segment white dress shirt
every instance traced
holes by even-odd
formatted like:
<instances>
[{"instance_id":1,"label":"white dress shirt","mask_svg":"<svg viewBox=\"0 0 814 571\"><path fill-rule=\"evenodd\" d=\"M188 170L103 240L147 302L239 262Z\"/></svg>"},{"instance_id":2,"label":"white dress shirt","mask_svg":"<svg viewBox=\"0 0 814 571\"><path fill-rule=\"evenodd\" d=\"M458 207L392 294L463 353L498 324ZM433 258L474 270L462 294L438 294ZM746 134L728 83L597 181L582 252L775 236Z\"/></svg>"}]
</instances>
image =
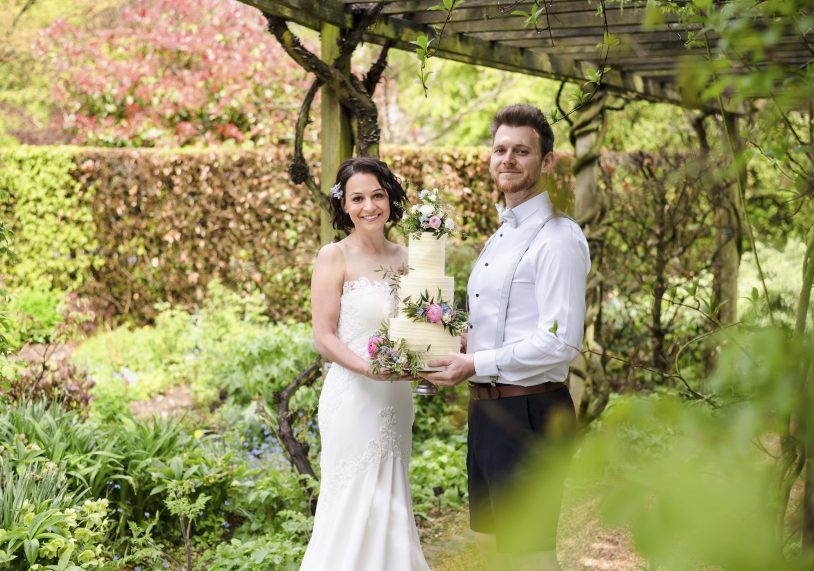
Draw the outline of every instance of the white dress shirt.
<instances>
[{"instance_id":1,"label":"white dress shirt","mask_svg":"<svg viewBox=\"0 0 814 571\"><path fill-rule=\"evenodd\" d=\"M471 326L468 334L467 353L473 354L476 373L470 381L488 383L494 381L522 386L529 386L552 381L565 381L570 362L576 358L582 345L584 325L586 280L590 267L590 256L587 242L579 226L569 218L555 214L536 235L517 266L511 285L502 346L496 346L501 289L512 264L543 220L555 213L547 192L535 196L510 210L517 220L516 227L505 222L489 240L472 270L468 284L469 319Z\"/></svg>"}]
</instances>

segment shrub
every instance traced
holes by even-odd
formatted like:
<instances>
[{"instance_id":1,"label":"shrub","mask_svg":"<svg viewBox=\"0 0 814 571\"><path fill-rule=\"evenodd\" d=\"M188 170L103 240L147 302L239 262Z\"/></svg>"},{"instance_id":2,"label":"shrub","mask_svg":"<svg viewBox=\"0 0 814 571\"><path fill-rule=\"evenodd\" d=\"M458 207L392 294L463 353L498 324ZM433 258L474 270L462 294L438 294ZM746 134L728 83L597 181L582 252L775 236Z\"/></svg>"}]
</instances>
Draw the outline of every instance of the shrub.
<instances>
[{"instance_id":1,"label":"shrub","mask_svg":"<svg viewBox=\"0 0 814 571\"><path fill-rule=\"evenodd\" d=\"M76 409L85 415L93 396L91 392L95 383L89 376L87 371L76 366L67 359L31 363L24 369L4 380L0 380L0 394L12 403L30 399L57 403L65 409Z\"/></svg>"},{"instance_id":2,"label":"shrub","mask_svg":"<svg viewBox=\"0 0 814 571\"><path fill-rule=\"evenodd\" d=\"M0 269L16 276L17 283L38 284L62 291L75 291L93 300L95 314L143 323L154 319L161 301L191 311L207 297L207 284L216 279L233 289L264 294L265 313L274 321L308 320L310 309L309 289L312 260L319 247L319 209L306 190L292 186L285 172L290 158L285 148L272 146L262 151L184 151L25 148L0 152L0 179L12 180L17 191L4 199L3 207L14 228L31 217L32 204L39 207L35 236L25 235L14 243L20 260L33 260L26 264L4 261ZM491 190L482 149L436 149L384 148L384 157L411 185L410 192L432 185L445 190L461 231L470 236L468 249L476 251L497 225L493 204L499 196ZM567 156L547 183L568 203L570 185ZM43 169L49 173L32 185L28 180ZM59 248L51 248L54 235L59 238ZM38 202L40 193L52 198ZM466 280L459 279L459 294ZM464 269L465 259L455 267Z\"/></svg>"},{"instance_id":3,"label":"shrub","mask_svg":"<svg viewBox=\"0 0 814 571\"><path fill-rule=\"evenodd\" d=\"M8 197L4 197L4 217L13 233L16 261L3 270L10 274L10 284L47 292L77 289L86 282L91 271L100 267L100 258L96 255L99 247L91 208L94 194L93 188L81 184L72 174L76 166L74 161L75 151L68 148L23 148L5 149L0 157L0 188L7 189Z\"/></svg>"},{"instance_id":4,"label":"shrub","mask_svg":"<svg viewBox=\"0 0 814 571\"><path fill-rule=\"evenodd\" d=\"M466 453L465 445L466 437L465 430L443 438L428 439L420 445L411 462L409 476L412 490L413 508L417 517L427 518L430 511L460 505L467 498Z\"/></svg>"},{"instance_id":5,"label":"shrub","mask_svg":"<svg viewBox=\"0 0 814 571\"><path fill-rule=\"evenodd\" d=\"M8 314L14 325L15 330L13 344L17 346L21 346L28 342L41 343L51 341L56 326L60 320L60 315L58 309L60 301L60 295L53 290L27 287L22 287L10 293L9 298Z\"/></svg>"},{"instance_id":6,"label":"shrub","mask_svg":"<svg viewBox=\"0 0 814 571\"><path fill-rule=\"evenodd\" d=\"M78 348L74 358L89 369L97 383L95 412L107 417L118 413L129 399L150 397L171 385L190 384L198 404L211 404L223 398L245 405L259 398L267 399L313 362L315 357L309 327L303 324L271 325L264 313L264 302L259 294L242 294L230 291L214 281L209 287L209 295L195 314L163 305L154 327L136 328L123 327L90 339Z\"/></svg>"},{"instance_id":7,"label":"shrub","mask_svg":"<svg viewBox=\"0 0 814 571\"><path fill-rule=\"evenodd\" d=\"M43 32L38 51L45 56L55 77L54 99L62 107L63 124L75 143L106 146L166 146L232 144L270 145L291 135L301 92L305 89L305 75L266 31L264 17L256 10L244 5L213 0L153 0L149 2L129 2L85 23L72 25L60 19Z\"/></svg>"},{"instance_id":8,"label":"shrub","mask_svg":"<svg viewBox=\"0 0 814 571\"><path fill-rule=\"evenodd\" d=\"M104 545L109 527L107 499L80 501L81 495L66 490L67 477L54 462L13 465L4 454L0 453L0 564L10 571L38 569L50 564L59 569L77 569L100 565L106 561Z\"/></svg>"},{"instance_id":9,"label":"shrub","mask_svg":"<svg viewBox=\"0 0 814 571\"><path fill-rule=\"evenodd\" d=\"M270 569L285 571L298 569L305 552L305 543L278 537L272 534L267 534L256 538L233 538L227 543L218 545L209 564L213 569L235 571L264 571Z\"/></svg>"}]
</instances>

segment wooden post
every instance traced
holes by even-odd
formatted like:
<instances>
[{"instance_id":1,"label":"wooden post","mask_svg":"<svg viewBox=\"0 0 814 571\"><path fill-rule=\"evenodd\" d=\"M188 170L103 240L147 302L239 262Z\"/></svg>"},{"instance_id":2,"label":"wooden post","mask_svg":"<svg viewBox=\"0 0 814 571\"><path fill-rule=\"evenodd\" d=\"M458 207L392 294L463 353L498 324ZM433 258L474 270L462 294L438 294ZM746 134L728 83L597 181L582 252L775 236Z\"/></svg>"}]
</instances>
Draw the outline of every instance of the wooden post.
<instances>
[{"instance_id":1,"label":"wooden post","mask_svg":"<svg viewBox=\"0 0 814 571\"><path fill-rule=\"evenodd\" d=\"M342 107L337 96L329 86L325 85L322 89L321 98L321 152L320 185L321 191L328 196L333 185L339 165L352 155L353 148L352 133L348 115ZM340 36L340 29L336 26L323 23L321 30L321 59L331 65L339 53L337 42ZM331 227L330 213L322 211L321 217L320 230L321 241L323 245L333 242L335 237L335 230ZM349 68L343 71L349 74Z\"/></svg>"},{"instance_id":2,"label":"wooden post","mask_svg":"<svg viewBox=\"0 0 814 571\"><path fill-rule=\"evenodd\" d=\"M738 318L737 306L738 300L738 276L741 257L742 231L741 213L743 207L739 198L738 184L732 184L717 197L712 197L716 208L714 219L714 224L717 231L716 242L716 254L712 262L713 284L713 300L717 313L717 319L723 325L728 325L736 322ZM737 161L740 149L740 140L737 134L737 117L729 113L724 113L724 145L732 145L733 161ZM745 187L746 172L742 166L733 163L741 184Z\"/></svg>"},{"instance_id":3,"label":"wooden post","mask_svg":"<svg viewBox=\"0 0 814 571\"><path fill-rule=\"evenodd\" d=\"M575 218L583 228L589 243L593 270L589 276L586 293L585 345L594 351L600 352L602 343L600 338L602 286L601 273L602 233L601 223L606 207L606 202L599 191L597 177L601 147L607 127L605 107L607 92L601 88L593 94L590 102L581 108L576 114L568 136L575 150L573 173L575 181ZM599 415L606 405L609 394L602 364L598 356L591 354L580 356L573 365L575 373L571 375L569 385L581 423L585 425Z\"/></svg>"}]
</instances>

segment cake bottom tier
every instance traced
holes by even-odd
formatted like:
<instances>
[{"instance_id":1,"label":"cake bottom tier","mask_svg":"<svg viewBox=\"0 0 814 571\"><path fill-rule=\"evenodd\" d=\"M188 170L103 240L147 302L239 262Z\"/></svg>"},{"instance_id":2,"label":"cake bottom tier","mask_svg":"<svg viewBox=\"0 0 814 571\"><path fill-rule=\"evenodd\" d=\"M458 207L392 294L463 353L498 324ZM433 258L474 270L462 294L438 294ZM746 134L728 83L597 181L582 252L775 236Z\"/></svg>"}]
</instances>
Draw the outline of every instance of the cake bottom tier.
<instances>
[{"instance_id":1,"label":"cake bottom tier","mask_svg":"<svg viewBox=\"0 0 814 571\"><path fill-rule=\"evenodd\" d=\"M390 319L389 335L393 339L403 339L409 348L422 354L425 360L443 357L460 352L460 337L451 335L439 324L424 322L415 322L408 318L398 317Z\"/></svg>"}]
</instances>

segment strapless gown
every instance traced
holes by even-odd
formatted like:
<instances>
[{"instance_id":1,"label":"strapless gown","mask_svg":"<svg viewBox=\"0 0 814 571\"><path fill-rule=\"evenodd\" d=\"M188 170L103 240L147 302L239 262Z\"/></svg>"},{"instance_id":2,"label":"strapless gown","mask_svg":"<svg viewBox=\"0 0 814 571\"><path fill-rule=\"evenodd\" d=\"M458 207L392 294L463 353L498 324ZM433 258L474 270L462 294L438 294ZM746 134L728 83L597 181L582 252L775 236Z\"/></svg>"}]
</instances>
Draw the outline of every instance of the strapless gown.
<instances>
[{"instance_id":1,"label":"strapless gown","mask_svg":"<svg viewBox=\"0 0 814 571\"><path fill-rule=\"evenodd\" d=\"M411 430L414 417L411 382L371 380L333 363L327 374L319 400L318 419L321 441L321 483L313 530L301 567L301 571L429 571L421 547L412 509L408 472L411 449ZM364 279L344 283L337 335L356 354L367 358L367 342L383 321L392 315L396 302L388 283Z\"/></svg>"}]
</instances>

